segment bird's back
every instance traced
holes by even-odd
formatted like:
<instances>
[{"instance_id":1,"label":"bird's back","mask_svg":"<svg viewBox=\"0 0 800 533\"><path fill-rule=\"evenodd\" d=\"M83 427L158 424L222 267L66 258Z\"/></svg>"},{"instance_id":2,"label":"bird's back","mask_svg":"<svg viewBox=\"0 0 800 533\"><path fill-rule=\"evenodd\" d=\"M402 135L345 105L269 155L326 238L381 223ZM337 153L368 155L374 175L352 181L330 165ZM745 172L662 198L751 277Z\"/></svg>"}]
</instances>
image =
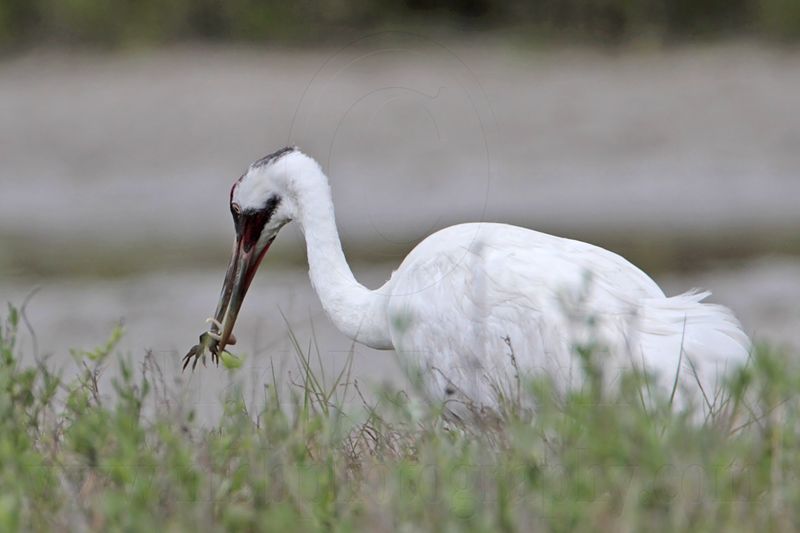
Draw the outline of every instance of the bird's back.
<instances>
[{"instance_id":1,"label":"bird's back","mask_svg":"<svg viewBox=\"0 0 800 533\"><path fill-rule=\"evenodd\" d=\"M609 377L641 361L669 384L680 364L695 361L695 369L709 370L708 361L740 361L746 357L749 342L728 309L699 302L705 295L690 294L667 298L652 278L618 255L593 245L504 224L480 223L451 226L428 237L409 254L384 288L389 296L387 310L393 344L410 367L422 369L430 393L437 398L457 397L490 407L496 406L499 395L510 394L518 374L551 376L557 384L566 388L582 383L582 373L574 355L576 346L592 344L609 348L602 362Z\"/></svg>"}]
</instances>

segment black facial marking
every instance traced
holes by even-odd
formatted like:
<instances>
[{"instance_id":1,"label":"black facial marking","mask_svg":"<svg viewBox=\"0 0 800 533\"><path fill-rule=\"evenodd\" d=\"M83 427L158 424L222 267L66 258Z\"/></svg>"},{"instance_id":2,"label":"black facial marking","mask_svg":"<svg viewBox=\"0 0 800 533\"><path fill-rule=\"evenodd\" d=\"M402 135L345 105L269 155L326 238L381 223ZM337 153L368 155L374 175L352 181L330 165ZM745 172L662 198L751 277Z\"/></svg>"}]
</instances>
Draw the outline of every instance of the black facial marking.
<instances>
[{"instance_id":1,"label":"black facial marking","mask_svg":"<svg viewBox=\"0 0 800 533\"><path fill-rule=\"evenodd\" d=\"M251 168L256 168L264 166L272 163L276 161L286 154L291 153L298 149L295 147L285 147L275 152L265 156L251 164Z\"/></svg>"},{"instance_id":2,"label":"black facial marking","mask_svg":"<svg viewBox=\"0 0 800 533\"><path fill-rule=\"evenodd\" d=\"M248 253L259 240L264 227L271 219L280 202L280 197L273 195L267 201L263 207L259 209L253 209L238 213L232 208L232 212L237 236L241 241L243 250Z\"/></svg>"}]
</instances>

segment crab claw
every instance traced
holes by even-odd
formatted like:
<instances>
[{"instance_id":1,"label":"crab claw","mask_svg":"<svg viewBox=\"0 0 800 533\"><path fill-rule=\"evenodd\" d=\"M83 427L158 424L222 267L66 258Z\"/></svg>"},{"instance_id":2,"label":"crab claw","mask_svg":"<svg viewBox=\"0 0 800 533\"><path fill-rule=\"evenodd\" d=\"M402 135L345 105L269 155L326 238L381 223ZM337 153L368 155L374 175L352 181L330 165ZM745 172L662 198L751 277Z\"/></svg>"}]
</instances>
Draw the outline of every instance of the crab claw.
<instances>
[{"instance_id":1,"label":"crab claw","mask_svg":"<svg viewBox=\"0 0 800 533\"><path fill-rule=\"evenodd\" d=\"M183 362L182 370L185 371L189 364L193 362L192 366L192 370L194 370L200 357L199 353L201 348L200 345L194 345L184 357Z\"/></svg>"},{"instance_id":2,"label":"crab claw","mask_svg":"<svg viewBox=\"0 0 800 533\"><path fill-rule=\"evenodd\" d=\"M202 361L205 367L206 361L206 352L210 353L212 361L218 364L219 358L219 347L218 342L209 332L205 332L199 336L199 343L193 346L183 358L183 370L185 370L191 362L193 371L195 369L199 361Z\"/></svg>"}]
</instances>

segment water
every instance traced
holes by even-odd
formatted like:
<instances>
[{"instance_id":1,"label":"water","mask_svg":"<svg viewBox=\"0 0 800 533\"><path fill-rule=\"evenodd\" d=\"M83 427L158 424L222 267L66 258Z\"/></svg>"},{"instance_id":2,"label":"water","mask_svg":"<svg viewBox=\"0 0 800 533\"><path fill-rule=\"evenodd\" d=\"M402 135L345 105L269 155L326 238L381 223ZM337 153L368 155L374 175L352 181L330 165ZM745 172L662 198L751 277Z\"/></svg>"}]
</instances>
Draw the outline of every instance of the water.
<instances>
[{"instance_id":1,"label":"water","mask_svg":"<svg viewBox=\"0 0 800 533\"><path fill-rule=\"evenodd\" d=\"M458 221L492 220L516 222L561 233L617 235L631 231L708 236L780 229L792 233L800 224L800 178L800 55L745 46L603 56L592 52L527 53L489 46L443 47L412 36L402 43L366 42L353 49L298 52L231 49L187 49L127 55L32 55L0 62L0 181L0 236L24 262L0 254L0 264L16 274L100 271L140 271L167 263L184 267L190 260L217 260L228 251L231 227L226 204L229 187L251 161L288 143L297 143L320 161L331 177L339 225L352 251L389 261L436 228ZM297 232L280 240L285 251L302 249Z\"/></svg>"}]
</instances>

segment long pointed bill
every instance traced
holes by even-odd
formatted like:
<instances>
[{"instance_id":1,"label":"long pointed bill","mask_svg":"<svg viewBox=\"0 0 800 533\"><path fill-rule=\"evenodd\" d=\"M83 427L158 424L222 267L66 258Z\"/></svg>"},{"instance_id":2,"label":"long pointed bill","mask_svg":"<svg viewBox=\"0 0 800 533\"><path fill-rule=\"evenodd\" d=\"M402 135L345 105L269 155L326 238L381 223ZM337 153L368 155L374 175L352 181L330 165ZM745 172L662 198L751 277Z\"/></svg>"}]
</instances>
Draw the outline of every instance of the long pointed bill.
<instances>
[{"instance_id":1,"label":"long pointed bill","mask_svg":"<svg viewBox=\"0 0 800 533\"><path fill-rule=\"evenodd\" d=\"M254 276L264 256L272 243L272 239L259 251L256 246L245 246L246 239L237 239L226 274L214 318L216 323L212 324L211 329L217 339L217 346L212 349L218 357L228 344L235 344L235 338L232 333L242 303Z\"/></svg>"}]
</instances>

